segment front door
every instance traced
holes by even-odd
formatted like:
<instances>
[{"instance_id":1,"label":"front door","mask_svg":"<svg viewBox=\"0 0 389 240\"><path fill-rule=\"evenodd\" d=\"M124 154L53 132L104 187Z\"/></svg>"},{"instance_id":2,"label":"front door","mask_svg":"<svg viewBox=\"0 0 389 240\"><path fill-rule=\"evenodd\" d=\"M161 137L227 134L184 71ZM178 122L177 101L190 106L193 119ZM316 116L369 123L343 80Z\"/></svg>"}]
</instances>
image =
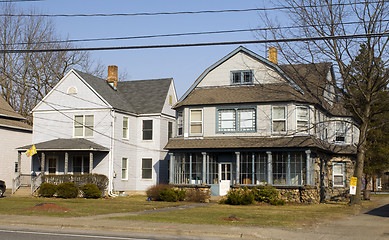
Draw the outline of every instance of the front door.
<instances>
[{"instance_id":1,"label":"front door","mask_svg":"<svg viewBox=\"0 0 389 240\"><path fill-rule=\"evenodd\" d=\"M48 157L48 173L51 174L55 174L57 171L57 158L55 157Z\"/></svg>"},{"instance_id":2,"label":"front door","mask_svg":"<svg viewBox=\"0 0 389 240\"><path fill-rule=\"evenodd\" d=\"M231 182L231 163L219 163L219 195L222 196L226 195L229 190L230 190Z\"/></svg>"}]
</instances>

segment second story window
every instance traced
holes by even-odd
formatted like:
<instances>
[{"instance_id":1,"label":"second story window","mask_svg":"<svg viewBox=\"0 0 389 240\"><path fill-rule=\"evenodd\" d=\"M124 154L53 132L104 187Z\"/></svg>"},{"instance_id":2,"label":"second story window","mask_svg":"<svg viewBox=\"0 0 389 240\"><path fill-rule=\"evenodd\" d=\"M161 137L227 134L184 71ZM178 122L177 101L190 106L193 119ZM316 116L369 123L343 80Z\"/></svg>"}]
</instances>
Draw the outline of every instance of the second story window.
<instances>
[{"instance_id":1,"label":"second story window","mask_svg":"<svg viewBox=\"0 0 389 240\"><path fill-rule=\"evenodd\" d=\"M275 133L279 133L286 132L286 107L282 106L274 106L272 109L272 132Z\"/></svg>"},{"instance_id":2,"label":"second story window","mask_svg":"<svg viewBox=\"0 0 389 240\"><path fill-rule=\"evenodd\" d=\"M128 139L129 137L129 121L128 117L123 117L123 137L124 139Z\"/></svg>"},{"instance_id":3,"label":"second story window","mask_svg":"<svg viewBox=\"0 0 389 240\"><path fill-rule=\"evenodd\" d=\"M177 134L178 136L182 136L183 134L183 112L181 111L177 113Z\"/></svg>"},{"instance_id":4,"label":"second story window","mask_svg":"<svg viewBox=\"0 0 389 240\"><path fill-rule=\"evenodd\" d=\"M194 135L201 135L202 133L202 110L200 109L191 109L190 112L190 133Z\"/></svg>"},{"instance_id":5,"label":"second story window","mask_svg":"<svg viewBox=\"0 0 389 240\"><path fill-rule=\"evenodd\" d=\"M343 142L345 141L346 131L345 127L345 123L341 121L336 121L335 124L335 141L338 142Z\"/></svg>"},{"instance_id":6,"label":"second story window","mask_svg":"<svg viewBox=\"0 0 389 240\"><path fill-rule=\"evenodd\" d=\"M168 122L168 139L173 137L173 122Z\"/></svg>"},{"instance_id":7,"label":"second story window","mask_svg":"<svg viewBox=\"0 0 389 240\"><path fill-rule=\"evenodd\" d=\"M75 116L74 117L74 136L77 137L88 137L93 136L94 126L94 116L92 115L77 115Z\"/></svg>"},{"instance_id":8,"label":"second story window","mask_svg":"<svg viewBox=\"0 0 389 240\"><path fill-rule=\"evenodd\" d=\"M146 140L152 140L153 130L153 120L143 120L143 138L141 139Z\"/></svg>"},{"instance_id":9,"label":"second story window","mask_svg":"<svg viewBox=\"0 0 389 240\"><path fill-rule=\"evenodd\" d=\"M298 106L296 110L297 110L297 114L296 112L297 118L297 133L304 133L306 134L308 130L308 119L309 121L308 114L308 108L304 106Z\"/></svg>"},{"instance_id":10,"label":"second story window","mask_svg":"<svg viewBox=\"0 0 389 240\"><path fill-rule=\"evenodd\" d=\"M233 109L219 109L217 113L218 123L217 127L219 132L236 132L251 131L255 131L255 116L256 116L254 108L250 108L244 109L235 108Z\"/></svg>"},{"instance_id":11,"label":"second story window","mask_svg":"<svg viewBox=\"0 0 389 240\"><path fill-rule=\"evenodd\" d=\"M238 84L252 84L253 82L253 72L250 70L244 70L240 71L232 71L231 74L231 82L233 85Z\"/></svg>"}]
</instances>

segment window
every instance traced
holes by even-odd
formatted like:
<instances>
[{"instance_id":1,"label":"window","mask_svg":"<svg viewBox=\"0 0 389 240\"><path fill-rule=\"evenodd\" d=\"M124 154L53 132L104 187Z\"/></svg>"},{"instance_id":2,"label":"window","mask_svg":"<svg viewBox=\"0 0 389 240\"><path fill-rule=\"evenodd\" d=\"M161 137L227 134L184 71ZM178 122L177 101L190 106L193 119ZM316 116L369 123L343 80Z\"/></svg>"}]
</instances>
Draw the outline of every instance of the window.
<instances>
[{"instance_id":1,"label":"window","mask_svg":"<svg viewBox=\"0 0 389 240\"><path fill-rule=\"evenodd\" d=\"M152 159L142 159L142 179L152 179Z\"/></svg>"},{"instance_id":2,"label":"window","mask_svg":"<svg viewBox=\"0 0 389 240\"><path fill-rule=\"evenodd\" d=\"M124 180L128 180L128 159L126 158L122 158L122 166L121 179Z\"/></svg>"},{"instance_id":3,"label":"window","mask_svg":"<svg viewBox=\"0 0 389 240\"><path fill-rule=\"evenodd\" d=\"M190 110L190 133L192 134L201 135L202 133L202 110L200 109L192 110L194 109Z\"/></svg>"},{"instance_id":4,"label":"window","mask_svg":"<svg viewBox=\"0 0 389 240\"><path fill-rule=\"evenodd\" d=\"M77 137L84 137L93 136L94 126L94 116L92 115L76 115L78 116L74 116L74 136Z\"/></svg>"},{"instance_id":5,"label":"window","mask_svg":"<svg viewBox=\"0 0 389 240\"><path fill-rule=\"evenodd\" d=\"M129 121L128 117L123 117L123 137L124 139L128 139L129 137Z\"/></svg>"},{"instance_id":6,"label":"window","mask_svg":"<svg viewBox=\"0 0 389 240\"><path fill-rule=\"evenodd\" d=\"M267 176L266 153L262 152L263 153L243 152L241 153L240 162L240 184L249 184L247 185L254 184L263 184L267 182Z\"/></svg>"},{"instance_id":7,"label":"window","mask_svg":"<svg viewBox=\"0 0 389 240\"><path fill-rule=\"evenodd\" d=\"M143 120L143 140L152 140L153 130L153 121L151 120Z\"/></svg>"},{"instance_id":8,"label":"window","mask_svg":"<svg viewBox=\"0 0 389 240\"><path fill-rule=\"evenodd\" d=\"M297 132L300 133L307 133L308 129L308 108L303 106L298 106L297 109Z\"/></svg>"},{"instance_id":9,"label":"window","mask_svg":"<svg viewBox=\"0 0 389 240\"><path fill-rule=\"evenodd\" d=\"M73 159L73 173L89 173L89 157L87 156L74 156Z\"/></svg>"},{"instance_id":10,"label":"window","mask_svg":"<svg viewBox=\"0 0 389 240\"><path fill-rule=\"evenodd\" d=\"M172 122L168 122L168 139L171 138L172 138L173 132L173 123Z\"/></svg>"},{"instance_id":11,"label":"window","mask_svg":"<svg viewBox=\"0 0 389 240\"><path fill-rule=\"evenodd\" d=\"M15 162L14 168L14 172L17 173L19 172L19 163L17 162Z\"/></svg>"},{"instance_id":12,"label":"window","mask_svg":"<svg viewBox=\"0 0 389 240\"><path fill-rule=\"evenodd\" d=\"M67 94L72 95L73 95L77 94L77 88L73 86L69 87L67 90Z\"/></svg>"},{"instance_id":13,"label":"window","mask_svg":"<svg viewBox=\"0 0 389 240\"><path fill-rule=\"evenodd\" d=\"M249 109L239 109L235 108L237 109L219 109L218 112L218 131L221 132L226 132L249 131L255 131L255 118L256 114L255 113L255 109L247 108Z\"/></svg>"},{"instance_id":14,"label":"window","mask_svg":"<svg viewBox=\"0 0 389 240\"><path fill-rule=\"evenodd\" d=\"M182 136L183 134L183 112L181 111L177 113L177 134L178 136Z\"/></svg>"},{"instance_id":15,"label":"window","mask_svg":"<svg viewBox=\"0 0 389 240\"><path fill-rule=\"evenodd\" d=\"M231 72L231 83L234 84L252 84L253 82L253 74L251 70L246 70L244 71L235 71Z\"/></svg>"},{"instance_id":16,"label":"window","mask_svg":"<svg viewBox=\"0 0 389 240\"><path fill-rule=\"evenodd\" d=\"M345 140L345 134L346 136L345 131L346 133L345 128L345 123L341 121L337 121L336 123L335 121L335 141L338 142L344 142Z\"/></svg>"},{"instance_id":17,"label":"window","mask_svg":"<svg viewBox=\"0 0 389 240\"><path fill-rule=\"evenodd\" d=\"M169 105L172 105L173 103L173 99L172 95L169 95Z\"/></svg>"},{"instance_id":18,"label":"window","mask_svg":"<svg viewBox=\"0 0 389 240\"><path fill-rule=\"evenodd\" d=\"M345 169L345 165L344 163L334 162L333 165L333 186L338 187L344 187L345 185L345 175L344 173Z\"/></svg>"},{"instance_id":19,"label":"window","mask_svg":"<svg viewBox=\"0 0 389 240\"><path fill-rule=\"evenodd\" d=\"M285 132L286 130L286 107L281 106L277 106L272 108L272 131L275 132Z\"/></svg>"}]
</instances>

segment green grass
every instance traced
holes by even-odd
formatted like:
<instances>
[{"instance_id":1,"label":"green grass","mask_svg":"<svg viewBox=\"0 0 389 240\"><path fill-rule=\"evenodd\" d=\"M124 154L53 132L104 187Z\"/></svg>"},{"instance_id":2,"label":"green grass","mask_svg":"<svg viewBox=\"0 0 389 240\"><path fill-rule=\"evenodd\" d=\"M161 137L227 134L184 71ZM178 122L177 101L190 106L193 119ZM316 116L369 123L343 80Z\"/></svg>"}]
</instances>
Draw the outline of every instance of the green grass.
<instances>
[{"instance_id":1,"label":"green grass","mask_svg":"<svg viewBox=\"0 0 389 240\"><path fill-rule=\"evenodd\" d=\"M262 205L240 206L235 206L218 204L206 207L155 213L145 214L133 216L119 217L114 219L140 220L145 221L178 223L201 224L232 225L276 226L290 227L303 226L310 226L320 222L347 217L347 216L358 213L362 208L358 206L351 207L344 203L332 203L328 204L296 205L298 204L280 206ZM226 221L231 215L235 215L241 221ZM369 208L375 204L371 202L364 202L365 208Z\"/></svg>"},{"instance_id":2,"label":"green grass","mask_svg":"<svg viewBox=\"0 0 389 240\"><path fill-rule=\"evenodd\" d=\"M162 208L188 204L186 203L150 202L146 201L147 196L131 196L129 197L103 198L104 199L84 199L80 198L72 199L43 198L31 197L8 197L0 199L0 214L32 215L49 216L72 217L97 215L102 214L142 211L157 208ZM44 211L40 210L36 211L31 210L30 208L42 203L53 203L62 207L68 208L70 211L65 212L61 211Z\"/></svg>"}]
</instances>

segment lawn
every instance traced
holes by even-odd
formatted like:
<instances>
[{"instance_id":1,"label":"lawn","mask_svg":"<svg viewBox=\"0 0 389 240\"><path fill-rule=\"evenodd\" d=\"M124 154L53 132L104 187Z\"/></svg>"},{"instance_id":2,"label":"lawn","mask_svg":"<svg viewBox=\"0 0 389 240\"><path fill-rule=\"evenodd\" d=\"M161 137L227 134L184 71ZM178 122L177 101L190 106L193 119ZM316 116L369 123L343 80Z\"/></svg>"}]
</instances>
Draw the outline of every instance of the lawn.
<instances>
[{"instance_id":1,"label":"lawn","mask_svg":"<svg viewBox=\"0 0 389 240\"><path fill-rule=\"evenodd\" d=\"M104 199L84 199L80 198L72 199L47 198L29 197L5 197L0 199L0 214L34 215L48 216L71 217L86 216L102 214L129 212L135 212L153 209L156 208L162 208L182 205L187 203L152 202L146 201L147 197L145 196L131 196L129 197L103 198ZM44 203L51 203L57 206L68 209L67 211L63 210L61 211L53 209L45 210L33 207Z\"/></svg>"},{"instance_id":2,"label":"lawn","mask_svg":"<svg viewBox=\"0 0 389 240\"><path fill-rule=\"evenodd\" d=\"M240 206L223 205L217 204L200 208L195 208L180 210L165 212L153 213L115 218L116 219L138 220L160 222L200 224L233 225L277 226L289 227L310 226L317 223L346 217L353 214L360 212L361 207L357 206L351 207L344 203L331 203L329 204L320 204L302 205L292 204L281 206L262 205ZM364 209L368 209L375 205L375 201L366 201L362 204Z\"/></svg>"}]
</instances>

